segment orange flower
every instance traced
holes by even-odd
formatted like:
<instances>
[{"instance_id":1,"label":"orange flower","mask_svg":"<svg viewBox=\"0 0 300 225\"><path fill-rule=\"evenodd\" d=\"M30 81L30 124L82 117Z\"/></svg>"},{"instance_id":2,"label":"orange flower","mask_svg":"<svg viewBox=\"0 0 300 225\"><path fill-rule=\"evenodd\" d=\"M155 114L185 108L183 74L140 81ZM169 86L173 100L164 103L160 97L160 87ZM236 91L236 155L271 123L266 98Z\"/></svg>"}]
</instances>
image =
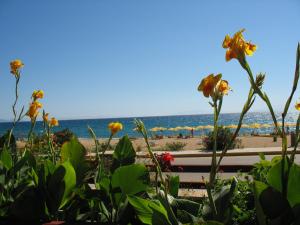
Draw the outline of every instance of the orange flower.
<instances>
[{"instance_id":1,"label":"orange flower","mask_svg":"<svg viewBox=\"0 0 300 225\"><path fill-rule=\"evenodd\" d=\"M229 90L231 90L228 84L228 81L224 80L221 80L217 83L216 88L218 93L222 95L227 95Z\"/></svg>"},{"instance_id":2,"label":"orange flower","mask_svg":"<svg viewBox=\"0 0 300 225\"><path fill-rule=\"evenodd\" d=\"M34 90L33 95L32 93L32 97L34 100L41 99L44 97L44 92L41 90Z\"/></svg>"},{"instance_id":3,"label":"orange flower","mask_svg":"<svg viewBox=\"0 0 300 225\"><path fill-rule=\"evenodd\" d=\"M26 115L30 117L32 121L34 119L38 116L38 111L41 107L42 109L42 104L36 101L35 101L31 103L29 107L29 109Z\"/></svg>"},{"instance_id":4,"label":"orange flower","mask_svg":"<svg viewBox=\"0 0 300 225\"><path fill-rule=\"evenodd\" d=\"M112 135L113 135L119 131L123 129L123 125L121 123L117 122L113 122L109 124L108 127L110 130Z\"/></svg>"},{"instance_id":5,"label":"orange flower","mask_svg":"<svg viewBox=\"0 0 300 225\"><path fill-rule=\"evenodd\" d=\"M254 51L256 51L257 47L256 45L250 43L245 41L242 33L246 30L245 29L239 30L241 31L236 32L232 38L228 35L226 35L222 45L224 47L223 48L227 49L225 57L226 59L226 61L228 61L234 58L239 59L239 60L244 58L245 56L245 54L250 56L253 55Z\"/></svg>"},{"instance_id":6,"label":"orange flower","mask_svg":"<svg viewBox=\"0 0 300 225\"><path fill-rule=\"evenodd\" d=\"M21 60L17 59L11 62L10 63L11 73L15 75L15 76L19 74L18 73L19 69L23 67L24 65Z\"/></svg>"},{"instance_id":7,"label":"orange flower","mask_svg":"<svg viewBox=\"0 0 300 225\"><path fill-rule=\"evenodd\" d=\"M52 126L58 126L59 124L58 120L56 118L52 117L50 121L50 126L54 127Z\"/></svg>"},{"instance_id":8,"label":"orange flower","mask_svg":"<svg viewBox=\"0 0 300 225\"><path fill-rule=\"evenodd\" d=\"M209 75L203 79L198 87L198 91L203 92L204 96L206 97L213 96L214 94L215 88L217 84L220 80L222 75L221 74L217 74L215 77L213 74L211 74Z\"/></svg>"}]
</instances>

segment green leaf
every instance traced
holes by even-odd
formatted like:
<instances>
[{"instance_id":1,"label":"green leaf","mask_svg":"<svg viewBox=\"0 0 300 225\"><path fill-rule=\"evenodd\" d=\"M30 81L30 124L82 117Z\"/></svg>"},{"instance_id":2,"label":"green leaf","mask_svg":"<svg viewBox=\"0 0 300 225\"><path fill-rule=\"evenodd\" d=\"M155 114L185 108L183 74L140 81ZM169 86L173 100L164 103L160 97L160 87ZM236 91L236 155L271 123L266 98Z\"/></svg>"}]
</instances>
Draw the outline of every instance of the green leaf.
<instances>
[{"instance_id":1,"label":"green leaf","mask_svg":"<svg viewBox=\"0 0 300 225\"><path fill-rule=\"evenodd\" d=\"M17 221L21 221L23 225L24 224L39 224L39 220L43 217L44 211L45 206L44 205L43 199L38 190L33 187L28 188L22 192L22 194L18 196L15 201L11 204L10 209L11 216Z\"/></svg>"},{"instance_id":2,"label":"green leaf","mask_svg":"<svg viewBox=\"0 0 300 225\"><path fill-rule=\"evenodd\" d=\"M259 198L261 193L268 187L265 183L258 181L254 181L254 187L255 205L257 217L258 220L260 225L266 225L266 217L264 213L261 205L260 202Z\"/></svg>"},{"instance_id":3,"label":"green leaf","mask_svg":"<svg viewBox=\"0 0 300 225\"><path fill-rule=\"evenodd\" d=\"M279 159L281 160L272 160L272 162L273 166L271 168L268 173L267 178L268 183L278 191L281 192L282 190L282 181L281 177L282 171L282 167L283 159ZM288 162L286 158L284 160L284 172L286 173L288 169Z\"/></svg>"},{"instance_id":4,"label":"green leaf","mask_svg":"<svg viewBox=\"0 0 300 225\"><path fill-rule=\"evenodd\" d=\"M259 197L260 202L264 212L267 216L268 218L273 219L277 217L284 211L288 208L289 208L289 205L286 199L282 196L281 192L277 191L277 190L270 186L269 187L262 191Z\"/></svg>"},{"instance_id":5,"label":"green leaf","mask_svg":"<svg viewBox=\"0 0 300 225\"><path fill-rule=\"evenodd\" d=\"M149 173L147 169L144 165L140 164L132 164L134 165L123 166L118 168L112 175L112 179L111 184L112 184L112 188L120 188L123 194L132 195L139 193L139 192L146 191L149 185Z\"/></svg>"},{"instance_id":6,"label":"green leaf","mask_svg":"<svg viewBox=\"0 0 300 225\"><path fill-rule=\"evenodd\" d=\"M259 197L260 204L266 216L271 220L273 220L273 222L278 221L285 221L284 225L285 224L291 224L291 221L294 220L294 216L291 208L287 199L283 196L281 192L270 186L268 188L264 189L261 193Z\"/></svg>"},{"instance_id":7,"label":"green leaf","mask_svg":"<svg viewBox=\"0 0 300 225\"><path fill-rule=\"evenodd\" d=\"M1 164L8 170L12 168L13 164L13 162L12 157L9 151L5 148L1 151L0 156L0 164Z\"/></svg>"},{"instance_id":8,"label":"green leaf","mask_svg":"<svg viewBox=\"0 0 300 225\"><path fill-rule=\"evenodd\" d=\"M48 183L48 201L50 210L53 212L57 211L58 209L62 207L67 203L72 192L75 187L76 183L76 174L74 169L72 165L69 161L67 161L62 164L56 168L52 176L49 178Z\"/></svg>"},{"instance_id":9,"label":"green leaf","mask_svg":"<svg viewBox=\"0 0 300 225\"><path fill-rule=\"evenodd\" d=\"M176 176L168 176L168 182L169 186L168 184L169 192L170 194L175 197L178 197L178 194L180 182L179 176L178 175Z\"/></svg>"},{"instance_id":10,"label":"green leaf","mask_svg":"<svg viewBox=\"0 0 300 225\"><path fill-rule=\"evenodd\" d=\"M294 164L293 164L290 169L289 177L288 181L288 185L287 196L289 202L291 206L292 207L293 207L297 204L300 204L300 168L298 165Z\"/></svg>"},{"instance_id":11,"label":"green leaf","mask_svg":"<svg viewBox=\"0 0 300 225\"><path fill-rule=\"evenodd\" d=\"M145 199L135 196L128 196L128 200L135 210L138 217L144 224L153 225L151 224L160 225L171 225L167 215L167 212L163 206L159 201L153 201Z\"/></svg>"},{"instance_id":12,"label":"green leaf","mask_svg":"<svg viewBox=\"0 0 300 225\"><path fill-rule=\"evenodd\" d=\"M136 153L130 140L126 134L120 141L119 141L114 151L113 156L113 162L112 171L121 166L133 164L135 161Z\"/></svg>"},{"instance_id":13,"label":"green leaf","mask_svg":"<svg viewBox=\"0 0 300 225\"><path fill-rule=\"evenodd\" d=\"M183 210L196 217L198 216L201 205L199 203L186 199L176 199L175 198L174 203L177 209Z\"/></svg>"},{"instance_id":14,"label":"green leaf","mask_svg":"<svg viewBox=\"0 0 300 225\"><path fill-rule=\"evenodd\" d=\"M61 149L61 156L62 162L69 160L71 163L76 172L77 179L77 183L79 183L83 180L84 176L88 169L88 167L85 158L86 153L86 149L84 147L77 139L78 138L73 137L70 141L64 143Z\"/></svg>"}]
</instances>

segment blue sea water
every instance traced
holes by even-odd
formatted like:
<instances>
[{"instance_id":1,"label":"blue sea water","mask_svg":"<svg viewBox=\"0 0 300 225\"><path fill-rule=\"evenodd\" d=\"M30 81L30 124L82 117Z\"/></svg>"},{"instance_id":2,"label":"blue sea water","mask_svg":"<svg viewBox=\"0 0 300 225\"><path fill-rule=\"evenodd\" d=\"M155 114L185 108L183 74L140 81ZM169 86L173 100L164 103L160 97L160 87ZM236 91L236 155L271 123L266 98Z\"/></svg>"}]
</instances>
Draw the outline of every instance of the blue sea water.
<instances>
[{"instance_id":1,"label":"blue sea water","mask_svg":"<svg viewBox=\"0 0 300 225\"><path fill-rule=\"evenodd\" d=\"M110 119L91 119L69 120L61 120L59 127L55 127L53 131L58 131L67 128L74 132L80 138L90 138L87 128L87 126L92 127L98 138L109 137L109 132L106 126L111 122L117 121L122 123L124 128L124 129L116 135L121 136L127 134L131 137L136 137L140 135L134 130L134 118L114 118ZM180 126L190 126L209 125L213 125L213 114L202 114L200 115L189 115L167 116L143 117L139 117L144 123L147 129L159 126L168 128ZM269 113L263 113L251 112L246 115L243 121L246 124L258 123L263 124L273 124L271 117ZM219 124L224 125L237 124L239 117L239 113L230 113L226 114L221 114ZM16 127L14 131L15 137L22 138L26 137L30 128L30 122L20 122ZM2 135L12 127L12 123L8 122L0 122L0 135ZM186 131L163 131L163 135L178 135L179 133L186 134L190 134L190 131ZM286 122L295 123L297 118L297 114L289 113L286 118ZM39 134L43 132L43 126L41 121L37 121L34 133ZM269 133L273 131L273 127L267 128L256 129L255 132L262 133ZM239 134L251 133L254 129L242 128ZM210 130L202 130L200 131L194 131L194 135L202 135ZM278 121L280 122L280 114L277 114ZM292 126L289 130L293 130ZM162 134L159 131L158 134Z\"/></svg>"}]
</instances>

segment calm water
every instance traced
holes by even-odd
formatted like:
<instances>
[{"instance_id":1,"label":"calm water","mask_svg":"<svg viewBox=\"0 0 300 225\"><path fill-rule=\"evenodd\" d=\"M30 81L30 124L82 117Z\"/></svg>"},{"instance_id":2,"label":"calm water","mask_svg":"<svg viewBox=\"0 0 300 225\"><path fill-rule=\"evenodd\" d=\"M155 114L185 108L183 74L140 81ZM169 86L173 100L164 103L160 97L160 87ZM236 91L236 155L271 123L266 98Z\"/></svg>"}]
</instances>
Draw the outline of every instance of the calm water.
<instances>
[{"instance_id":1,"label":"calm water","mask_svg":"<svg viewBox=\"0 0 300 225\"><path fill-rule=\"evenodd\" d=\"M137 132L133 130L134 128L134 118L115 118L113 119L93 119L71 120L64 120L60 121L60 126L54 129L56 131L68 128L74 132L78 137L85 138L90 137L86 127L88 126L92 127L98 137L109 137L109 132L106 125L113 121L118 121L123 124L124 128L118 135L119 136L126 134L130 136L139 136ZM191 115L169 116L147 117L140 117L143 121L148 129L158 126L169 128L173 127L182 126L213 125L213 115L208 114L206 115ZM248 113L244 119L244 124L261 123L273 124L269 113ZM228 114L222 114L220 118L220 124L224 125L237 124L239 117L239 113L232 113ZM21 122L16 126L14 133L18 138L26 137L30 127L30 122ZM1 135L11 127L11 123L7 122L0 122L0 133ZM293 114L289 113L285 122L296 122L297 114ZM169 131L163 131L163 135L175 135L180 132L184 134L191 133L188 131L179 131L175 132ZM43 133L42 122L37 122L35 133ZM262 128L260 129L256 129L257 132L262 133L268 133L274 130L272 128ZM240 133L244 134L253 131L253 129L242 128ZM195 131L194 134L199 135L209 131L204 130L202 131ZM278 114L278 121L280 121L280 115ZM289 129L293 131L293 128Z\"/></svg>"}]
</instances>

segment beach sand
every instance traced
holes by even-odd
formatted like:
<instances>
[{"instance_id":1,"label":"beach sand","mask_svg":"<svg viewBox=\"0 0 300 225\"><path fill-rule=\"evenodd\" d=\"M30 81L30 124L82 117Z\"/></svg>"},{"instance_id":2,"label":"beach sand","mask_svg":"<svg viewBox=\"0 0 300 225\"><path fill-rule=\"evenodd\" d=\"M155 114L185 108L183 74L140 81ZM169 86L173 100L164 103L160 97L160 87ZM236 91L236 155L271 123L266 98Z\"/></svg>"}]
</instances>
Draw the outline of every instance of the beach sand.
<instances>
[{"instance_id":1,"label":"beach sand","mask_svg":"<svg viewBox=\"0 0 300 225\"><path fill-rule=\"evenodd\" d=\"M162 139L150 139L149 142L153 150L158 151L168 151L166 148L166 144L171 143L175 143L179 142L185 144L182 151L187 150L204 150L203 141L203 137L196 136L198 137L189 138L185 139L173 137L169 138L164 136ZM237 148L259 148L270 147L280 147L282 142L281 143L281 138L277 138L277 142L273 142L273 137L269 136L270 137L262 136L242 136L237 139L241 141ZM131 140L136 151L146 151L146 144L142 138L133 138ZM93 139L83 138L79 138L80 142L88 149L92 149L95 147ZM18 148L22 148L25 146L25 142L21 141L17 141ZM119 138L115 138L111 141L111 145L114 146L118 143ZM99 139L99 143L106 143L107 139ZM288 146L290 146L290 136L288 136Z\"/></svg>"},{"instance_id":2,"label":"beach sand","mask_svg":"<svg viewBox=\"0 0 300 225\"><path fill-rule=\"evenodd\" d=\"M181 142L185 144L183 150L204 150L203 141L203 137L196 137L184 139L173 137L171 138L165 137L162 139L150 139L149 142L153 150L163 151L167 151L165 147L167 143ZM282 142L281 143L281 138L277 138L277 142L273 142L273 137L257 136L243 136L238 138L241 142L239 148L253 148L276 147L280 147ZM131 140L136 151L146 151L146 146L144 140L141 138L137 138ZM94 143L92 139L79 138L80 142L88 149L94 148ZM118 139L113 139L111 143L113 147L116 143L117 145ZM106 139L99 139L99 143L105 143ZM288 147L290 144L290 138L288 135Z\"/></svg>"}]
</instances>

